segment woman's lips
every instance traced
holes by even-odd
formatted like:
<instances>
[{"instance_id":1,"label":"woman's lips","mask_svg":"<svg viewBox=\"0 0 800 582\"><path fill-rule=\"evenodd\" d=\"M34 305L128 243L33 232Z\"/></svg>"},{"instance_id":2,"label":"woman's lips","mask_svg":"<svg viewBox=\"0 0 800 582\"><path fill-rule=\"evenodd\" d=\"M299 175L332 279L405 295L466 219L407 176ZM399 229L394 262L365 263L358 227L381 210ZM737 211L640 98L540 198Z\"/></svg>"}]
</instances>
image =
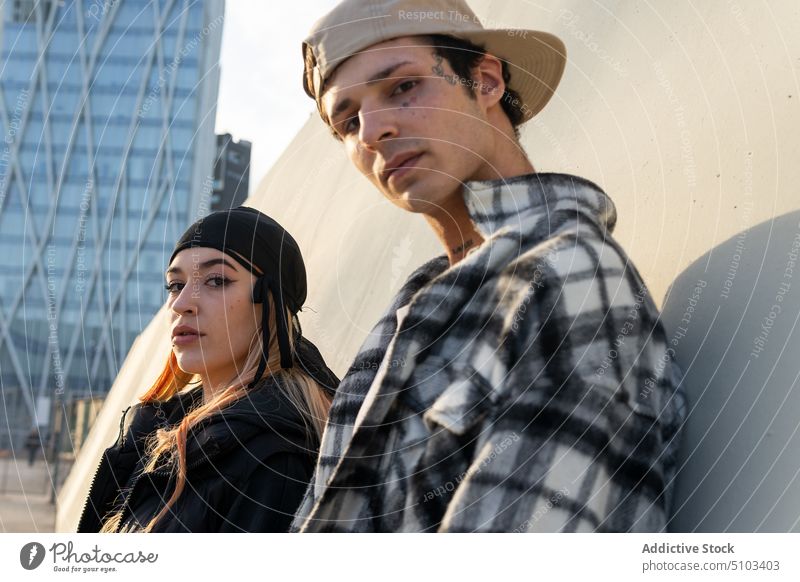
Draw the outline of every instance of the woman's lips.
<instances>
[{"instance_id":1,"label":"woman's lips","mask_svg":"<svg viewBox=\"0 0 800 582\"><path fill-rule=\"evenodd\" d=\"M186 333L173 336L172 344L178 346L182 346L189 345L199 340L200 334L196 333Z\"/></svg>"}]
</instances>

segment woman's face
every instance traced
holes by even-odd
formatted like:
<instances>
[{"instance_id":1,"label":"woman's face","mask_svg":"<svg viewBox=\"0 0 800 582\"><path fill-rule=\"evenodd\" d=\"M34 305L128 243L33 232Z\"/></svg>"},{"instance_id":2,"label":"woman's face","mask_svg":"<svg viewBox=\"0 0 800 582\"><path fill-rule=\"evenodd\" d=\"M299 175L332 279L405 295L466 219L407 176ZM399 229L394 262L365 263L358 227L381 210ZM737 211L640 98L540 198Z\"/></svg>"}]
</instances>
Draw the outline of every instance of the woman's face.
<instances>
[{"instance_id":1,"label":"woman's face","mask_svg":"<svg viewBox=\"0 0 800 582\"><path fill-rule=\"evenodd\" d=\"M252 302L252 291L257 278L229 255L213 248L199 247L185 249L176 255L166 272L167 304L170 311L172 347L180 367L185 372L198 374L213 387L229 382L242 372L254 335L260 328L262 306Z\"/></svg>"}]
</instances>

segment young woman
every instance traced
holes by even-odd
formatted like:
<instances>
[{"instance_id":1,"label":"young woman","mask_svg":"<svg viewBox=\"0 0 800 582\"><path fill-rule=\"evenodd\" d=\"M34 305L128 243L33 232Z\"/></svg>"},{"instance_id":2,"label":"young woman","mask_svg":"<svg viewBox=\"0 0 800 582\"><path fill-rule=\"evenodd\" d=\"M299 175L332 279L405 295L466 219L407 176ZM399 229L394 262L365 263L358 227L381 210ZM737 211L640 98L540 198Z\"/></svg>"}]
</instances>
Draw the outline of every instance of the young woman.
<instances>
[{"instance_id":1,"label":"young woman","mask_svg":"<svg viewBox=\"0 0 800 582\"><path fill-rule=\"evenodd\" d=\"M175 246L166 274L167 304L171 321L172 349L162 373L137 404L123 413L118 441L103 453L77 532L169 532L286 531L311 478L332 395L339 383L313 344L303 337L296 314L306 299L306 273L300 250L293 238L274 220L251 208L242 207L209 215L190 227Z\"/></svg>"}]
</instances>

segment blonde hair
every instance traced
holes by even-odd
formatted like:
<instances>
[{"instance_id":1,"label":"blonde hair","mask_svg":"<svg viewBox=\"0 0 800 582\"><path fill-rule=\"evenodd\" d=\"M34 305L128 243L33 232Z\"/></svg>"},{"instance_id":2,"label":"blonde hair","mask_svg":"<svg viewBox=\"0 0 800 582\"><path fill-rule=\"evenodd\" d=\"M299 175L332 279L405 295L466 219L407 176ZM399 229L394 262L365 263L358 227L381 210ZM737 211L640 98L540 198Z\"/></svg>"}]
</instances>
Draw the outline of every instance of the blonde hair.
<instances>
[{"instance_id":1,"label":"blonde hair","mask_svg":"<svg viewBox=\"0 0 800 582\"><path fill-rule=\"evenodd\" d=\"M249 384L254 378L261 358L263 341L260 325L252 338L247 359L236 377L227 388L221 391L209 401L188 412L175 427L168 429L159 429L147 439L145 450L146 461L144 472L153 471L161 458L177 458L177 471L175 489L165 505L156 516L152 518L143 531L148 533L169 512L185 488L187 472L186 455L186 443L189 430L202 421L247 394ZM298 411L308 430L314 433L319 443L327 420L331 398L317 382L302 370L296 367L287 369L281 368L275 321L274 301L270 292L268 297L270 318L269 356L264 377L273 376L283 380L279 385L290 402ZM194 375L179 369L175 355L172 351L163 370L154 384L139 400L144 404L166 401L188 386ZM104 521L100 532L115 532L121 526L122 506ZM292 324L288 326L290 345L294 346L296 331ZM291 314L287 309L287 319L291 322Z\"/></svg>"}]
</instances>

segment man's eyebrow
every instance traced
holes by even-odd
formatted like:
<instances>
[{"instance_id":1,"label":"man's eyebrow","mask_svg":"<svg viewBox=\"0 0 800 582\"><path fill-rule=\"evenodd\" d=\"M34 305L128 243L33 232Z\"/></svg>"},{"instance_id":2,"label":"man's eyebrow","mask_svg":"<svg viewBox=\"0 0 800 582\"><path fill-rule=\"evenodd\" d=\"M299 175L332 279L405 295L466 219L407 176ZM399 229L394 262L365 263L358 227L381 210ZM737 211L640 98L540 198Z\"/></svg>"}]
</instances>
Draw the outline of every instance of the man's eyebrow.
<instances>
[{"instance_id":1,"label":"man's eyebrow","mask_svg":"<svg viewBox=\"0 0 800 582\"><path fill-rule=\"evenodd\" d=\"M402 62L395 63L369 77L365 83L368 86L373 85L389 77L398 69L403 66L414 63L411 61L400 61ZM351 106L352 100L348 98L345 98L334 106L331 118L333 120L344 111Z\"/></svg>"},{"instance_id":2,"label":"man's eyebrow","mask_svg":"<svg viewBox=\"0 0 800 582\"><path fill-rule=\"evenodd\" d=\"M352 102L350 98L345 98L336 105L334 109L332 114L331 119L334 119L344 111L349 108Z\"/></svg>"},{"instance_id":3,"label":"man's eyebrow","mask_svg":"<svg viewBox=\"0 0 800 582\"><path fill-rule=\"evenodd\" d=\"M236 271L238 270L235 265L225 259L220 257L208 260L201 263L197 266L197 270L204 270L214 265L223 264ZM167 275L172 274L181 274L184 272L178 266L174 266L169 268L166 272Z\"/></svg>"},{"instance_id":4,"label":"man's eyebrow","mask_svg":"<svg viewBox=\"0 0 800 582\"><path fill-rule=\"evenodd\" d=\"M385 79L390 76L399 68L408 64L412 64L412 61L401 61L390 66L380 71L371 77L366 81L366 85L372 85L376 83Z\"/></svg>"}]
</instances>

